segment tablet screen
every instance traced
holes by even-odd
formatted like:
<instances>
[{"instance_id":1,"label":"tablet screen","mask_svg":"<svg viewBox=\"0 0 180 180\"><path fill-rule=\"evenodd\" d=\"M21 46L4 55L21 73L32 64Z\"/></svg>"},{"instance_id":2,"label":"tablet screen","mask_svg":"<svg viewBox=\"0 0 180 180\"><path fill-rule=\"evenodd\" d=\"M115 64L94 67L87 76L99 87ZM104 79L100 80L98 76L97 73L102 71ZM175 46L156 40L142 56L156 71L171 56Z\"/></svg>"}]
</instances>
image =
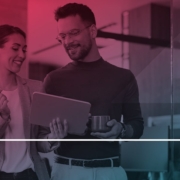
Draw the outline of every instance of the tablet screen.
<instances>
[{"instance_id":1,"label":"tablet screen","mask_svg":"<svg viewBox=\"0 0 180 180\"><path fill-rule=\"evenodd\" d=\"M82 134L83 134L86 128L86 124L88 120L91 104L87 102L77 100L63 97L59 96L51 95L43 93L35 92L33 95L33 99L31 107L30 123L43 126L49 127L50 122L54 119L54 118L59 117L62 122L65 118L67 120L68 124L68 133L81 135Z\"/></svg>"}]
</instances>

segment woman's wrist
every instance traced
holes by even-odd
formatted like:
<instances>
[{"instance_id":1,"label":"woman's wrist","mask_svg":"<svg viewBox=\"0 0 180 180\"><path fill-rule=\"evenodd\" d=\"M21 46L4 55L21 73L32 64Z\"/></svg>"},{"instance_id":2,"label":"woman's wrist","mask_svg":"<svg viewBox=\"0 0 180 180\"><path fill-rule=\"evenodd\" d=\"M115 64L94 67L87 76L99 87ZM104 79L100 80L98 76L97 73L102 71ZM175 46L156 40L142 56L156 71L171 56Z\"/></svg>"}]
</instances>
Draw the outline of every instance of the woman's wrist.
<instances>
[{"instance_id":1,"label":"woman's wrist","mask_svg":"<svg viewBox=\"0 0 180 180\"><path fill-rule=\"evenodd\" d=\"M1 117L3 116L0 116L0 137L1 139L4 134L6 129L9 124L10 120L6 120Z\"/></svg>"},{"instance_id":2,"label":"woman's wrist","mask_svg":"<svg viewBox=\"0 0 180 180\"><path fill-rule=\"evenodd\" d=\"M10 115L6 115L0 114L0 116L3 120L8 121L10 121Z\"/></svg>"}]
</instances>

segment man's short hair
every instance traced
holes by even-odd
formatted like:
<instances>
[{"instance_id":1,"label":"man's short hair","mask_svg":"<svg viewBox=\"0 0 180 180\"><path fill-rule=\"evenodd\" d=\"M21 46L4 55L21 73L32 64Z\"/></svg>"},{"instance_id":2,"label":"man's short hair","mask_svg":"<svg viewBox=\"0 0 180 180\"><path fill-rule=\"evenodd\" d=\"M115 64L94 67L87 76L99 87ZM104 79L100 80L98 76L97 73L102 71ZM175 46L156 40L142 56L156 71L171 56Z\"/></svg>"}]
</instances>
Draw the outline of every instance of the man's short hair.
<instances>
[{"instance_id":1,"label":"man's short hair","mask_svg":"<svg viewBox=\"0 0 180 180\"><path fill-rule=\"evenodd\" d=\"M69 3L63 6L58 8L55 12L55 20L58 21L60 19L65 18L69 16L72 16L79 15L83 21L93 24L96 24L94 13L92 11L88 6L82 4L74 3Z\"/></svg>"}]
</instances>

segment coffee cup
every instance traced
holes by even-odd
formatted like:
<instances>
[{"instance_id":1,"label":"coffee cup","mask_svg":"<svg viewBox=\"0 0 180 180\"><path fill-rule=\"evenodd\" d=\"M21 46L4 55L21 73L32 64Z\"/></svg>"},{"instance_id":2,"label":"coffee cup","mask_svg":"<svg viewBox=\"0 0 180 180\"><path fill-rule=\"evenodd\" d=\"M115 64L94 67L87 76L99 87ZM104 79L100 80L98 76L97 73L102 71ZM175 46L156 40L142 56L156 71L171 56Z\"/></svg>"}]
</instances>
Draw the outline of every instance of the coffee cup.
<instances>
[{"instance_id":1,"label":"coffee cup","mask_svg":"<svg viewBox=\"0 0 180 180\"><path fill-rule=\"evenodd\" d=\"M107 126L107 122L110 121L110 116L102 115L104 116L91 116L90 120L91 124L91 131L94 132L106 132L110 131L111 128Z\"/></svg>"}]
</instances>

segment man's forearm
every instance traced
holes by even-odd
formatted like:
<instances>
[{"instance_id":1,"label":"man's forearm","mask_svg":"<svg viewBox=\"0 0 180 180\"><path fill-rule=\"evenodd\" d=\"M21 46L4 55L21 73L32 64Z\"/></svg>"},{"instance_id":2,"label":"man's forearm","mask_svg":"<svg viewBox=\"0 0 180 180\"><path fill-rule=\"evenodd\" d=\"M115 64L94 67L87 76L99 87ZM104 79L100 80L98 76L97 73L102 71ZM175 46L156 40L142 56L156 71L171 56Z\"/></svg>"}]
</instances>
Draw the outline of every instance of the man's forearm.
<instances>
[{"instance_id":1,"label":"man's forearm","mask_svg":"<svg viewBox=\"0 0 180 180\"><path fill-rule=\"evenodd\" d=\"M129 139L133 138L133 135L134 131L131 125L125 125L125 137L124 135L123 139Z\"/></svg>"},{"instance_id":2,"label":"man's forearm","mask_svg":"<svg viewBox=\"0 0 180 180\"><path fill-rule=\"evenodd\" d=\"M41 126L39 126L38 137L36 138L40 139L44 139L46 141L40 141L36 142L37 146L37 148L38 152L47 153L52 151L56 149L60 146L60 142L56 141L51 141L47 140L51 138L49 138L50 131L50 128Z\"/></svg>"},{"instance_id":3,"label":"man's forearm","mask_svg":"<svg viewBox=\"0 0 180 180\"><path fill-rule=\"evenodd\" d=\"M126 135L130 135L132 131L133 133L131 137L133 139L138 139L142 136L144 127L144 122L139 120L135 120L137 121L130 121L132 122L128 123L129 127L128 125L129 128L128 129L129 133Z\"/></svg>"}]
</instances>

